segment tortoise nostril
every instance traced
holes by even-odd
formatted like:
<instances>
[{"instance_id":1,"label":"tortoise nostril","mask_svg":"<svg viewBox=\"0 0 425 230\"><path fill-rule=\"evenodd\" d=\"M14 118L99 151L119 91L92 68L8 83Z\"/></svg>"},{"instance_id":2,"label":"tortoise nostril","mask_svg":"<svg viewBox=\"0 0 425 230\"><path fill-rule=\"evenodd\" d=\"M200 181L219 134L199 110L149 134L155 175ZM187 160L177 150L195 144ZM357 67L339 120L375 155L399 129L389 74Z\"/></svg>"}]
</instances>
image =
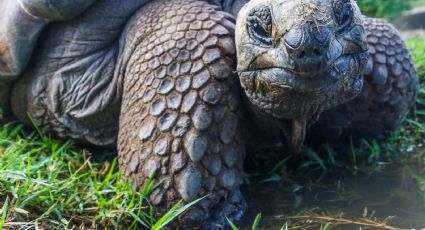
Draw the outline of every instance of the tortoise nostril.
<instances>
[{"instance_id":1,"label":"tortoise nostril","mask_svg":"<svg viewBox=\"0 0 425 230\"><path fill-rule=\"evenodd\" d=\"M304 59L319 58L322 56L323 56L323 51L319 48L316 47L311 50L304 50L306 49L301 50L293 55L293 57L299 60L299 61L303 61Z\"/></svg>"},{"instance_id":2,"label":"tortoise nostril","mask_svg":"<svg viewBox=\"0 0 425 230\"><path fill-rule=\"evenodd\" d=\"M305 25L301 26L295 26L290 29L285 35L284 39L287 53L290 59L292 59L294 66L294 71L296 72L308 74L321 71L327 66L328 58L327 54L332 36L330 30L324 27L319 30L321 31L315 31L309 30L309 25Z\"/></svg>"},{"instance_id":3,"label":"tortoise nostril","mask_svg":"<svg viewBox=\"0 0 425 230\"><path fill-rule=\"evenodd\" d=\"M315 48L313 50L313 54L316 56L321 56L322 54L322 53L319 49Z\"/></svg>"},{"instance_id":4,"label":"tortoise nostril","mask_svg":"<svg viewBox=\"0 0 425 230\"><path fill-rule=\"evenodd\" d=\"M306 54L306 53L307 52L303 51L298 55L298 59L302 59L305 58Z\"/></svg>"}]
</instances>

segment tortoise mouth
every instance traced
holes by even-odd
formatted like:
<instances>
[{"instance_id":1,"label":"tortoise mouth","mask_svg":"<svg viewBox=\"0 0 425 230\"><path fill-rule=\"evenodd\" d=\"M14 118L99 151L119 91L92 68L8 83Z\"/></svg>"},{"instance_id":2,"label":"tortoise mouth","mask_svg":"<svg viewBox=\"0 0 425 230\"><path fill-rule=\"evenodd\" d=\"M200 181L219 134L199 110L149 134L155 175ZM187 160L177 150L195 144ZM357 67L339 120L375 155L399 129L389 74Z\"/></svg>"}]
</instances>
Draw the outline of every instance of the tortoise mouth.
<instances>
[{"instance_id":1,"label":"tortoise mouth","mask_svg":"<svg viewBox=\"0 0 425 230\"><path fill-rule=\"evenodd\" d=\"M256 86L258 87L258 82L261 82L267 85L274 86L283 90L289 90L309 92L310 91L319 91L324 88L331 84L336 83L339 79L333 75L329 73L331 71L328 71L331 67L326 68L320 73L315 72L315 75L310 75L306 73L300 74L283 68L275 67L270 68L260 69L257 70L243 71L240 73L241 77L249 75L255 75Z\"/></svg>"},{"instance_id":2,"label":"tortoise mouth","mask_svg":"<svg viewBox=\"0 0 425 230\"><path fill-rule=\"evenodd\" d=\"M335 68L332 63L323 68L319 71L304 72L300 72L285 68L281 67L270 67L268 68L239 71L239 75L242 82L244 79L242 78L249 78L255 82L255 89L253 89L258 91L259 84L263 84L275 88L280 88L286 91L314 92L320 91L329 86L336 83L341 80L341 75L339 78Z\"/></svg>"},{"instance_id":3,"label":"tortoise mouth","mask_svg":"<svg viewBox=\"0 0 425 230\"><path fill-rule=\"evenodd\" d=\"M243 71L239 71L239 78L246 94L252 104L259 109L277 118L291 119L296 117L313 115L314 111L323 110L342 103L355 97L361 91L362 85L362 75L365 64L361 61L362 54L341 55L325 69L315 75L301 75L285 68L275 67Z\"/></svg>"},{"instance_id":4,"label":"tortoise mouth","mask_svg":"<svg viewBox=\"0 0 425 230\"><path fill-rule=\"evenodd\" d=\"M238 71L240 79L246 90L258 91L258 87L262 85L274 88L280 88L286 91L295 91L309 93L317 93L326 89L333 85L337 84L342 81L347 81L351 78L363 73L365 67L365 63L362 63L363 58L368 52L362 52L362 53L342 55L332 61L318 71L298 71L284 67L275 66L266 68L242 70ZM254 81L254 84L249 84L249 81Z\"/></svg>"}]
</instances>

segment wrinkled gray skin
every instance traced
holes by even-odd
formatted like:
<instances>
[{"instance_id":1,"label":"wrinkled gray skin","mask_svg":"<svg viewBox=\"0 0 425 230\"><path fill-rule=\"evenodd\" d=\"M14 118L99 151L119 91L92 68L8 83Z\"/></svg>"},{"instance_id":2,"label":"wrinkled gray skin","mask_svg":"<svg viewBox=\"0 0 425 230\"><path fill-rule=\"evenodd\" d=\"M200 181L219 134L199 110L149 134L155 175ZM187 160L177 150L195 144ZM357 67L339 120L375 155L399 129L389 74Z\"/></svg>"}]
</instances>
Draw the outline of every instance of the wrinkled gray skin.
<instances>
[{"instance_id":1,"label":"wrinkled gray skin","mask_svg":"<svg viewBox=\"0 0 425 230\"><path fill-rule=\"evenodd\" d=\"M220 228L225 222L224 215L235 220L240 219L246 206L239 189L242 180L243 162L246 147L251 148L284 142L287 152L298 152L310 127L310 136L333 139L354 135L358 137L375 137L393 130L414 103L418 88L418 81L409 54L395 29L385 21L364 18L353 0L251 0L210 0L151 0L57 0L53 1L29 0L2 0L0 4L0 25L0 100L5 119L17 119L29 123L28 113L41 129L64 138L72 138L100 146L117 146L122 174L138 188L154 173L162 183L149 197L159 214L164 212L180 199L191 201L201 196L209 195L176 222L183 227L202 225L203 228Z\"/></svg>"}]
</instances>

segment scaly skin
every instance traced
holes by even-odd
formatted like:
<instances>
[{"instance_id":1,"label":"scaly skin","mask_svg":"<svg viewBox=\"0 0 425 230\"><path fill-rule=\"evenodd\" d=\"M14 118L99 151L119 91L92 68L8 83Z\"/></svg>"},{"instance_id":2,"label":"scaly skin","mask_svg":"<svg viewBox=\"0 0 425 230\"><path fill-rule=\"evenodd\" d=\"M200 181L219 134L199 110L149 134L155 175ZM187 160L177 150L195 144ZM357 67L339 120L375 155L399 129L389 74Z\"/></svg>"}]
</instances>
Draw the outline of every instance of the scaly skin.
<instances>
[{"instance_id":1,"label":"scaly skin","mask_svg":"<svg viewBox=\"0 0 425 230\"><path fill-rule=\"evenodd\" d=\"M233 19L210 5L203 2L191 0L179 0L175 1L158 1L145 7L134 16L134 24L127 34L145 38L137 43L125 70L123 96L120 120L120 130L118 144L119 160L124 176L129 178L139 188L155 170L158 174L157 178L163 182L150 196L152 203L164 212L179 200L191 201L198 197L208 195L200 204L184 216L185 222L224 223L224 216L236 219L240 217L245 204L238 189L241 182L241 177L244 148L239 136L239 88L237 84L237 78L233 75L235 48L233 40Z\"/></svg>"},{"instance_id":2,"label":"scaly skin","mask_svg":"<svg viewBox=\"0 0 425 230\"><path fill-rule=\"evenodd\" d=\"M27 112L44 132L52 132L61 137L71 138L101 146L118 146L119 164L124 177L129 180L139 189L155 171L162 184L148 197L160 215L181 199L188 201L207 195L200 203L180 218L178 222L182 227L199 226L206 228L222 227L226 222L224 216L234 220L240 219L245 207L244 199L239 191L246 146L277 140L289 140L286 150L296 151L302 143L306 129L318 119L323 110L341 103L346 103L324 113L316 126L310 131L314 135L337 138L349 135L374 135L394 129L413 103L418 89L418 81L407 50L394 28L380 20L363 19L353 0L303 0L311 6L320 6L311 14L290 22L286 13L294 13L304 6L298 1L268 0L252 0L242 8L236 29L234 18L220 9L236 14L246 0L213 0L224 7L217 7L200 0L126 0L101 0L74 19L49 25L43 32L29 64L14 86L10 97L7 89L25 66L36 43L30 39L22 42L25 51L19 60L11 58L5 50L14 50L4 38L11 35L0 31L0 60L7 64L18 60L21 66L14 71L11 79L2 79L0 92L5 103L10 102L15 116L28 124ZM328 60L333 69L326 69L328 76L309 62L294 64L294 59L315 54L306 48L316 48L319 58L326 54L336 60ZM49 21L66 19L47 9L35 7L38 16L41 12L46 21L34 28L39 32ZM370 56L364 80L362 73L366 64L366 40L369 45ZM323 17L327 19L305 28L311 17ZM347 12L353 13L350 24L342 27ZM261 81L253 81L250 71L258 75ZM265 31L251 28L265 23ZM235 38L239 45L240 54L237 58ZM354 10L348 12L346 4L353 4ZM245 134L252 134L253 141L245 139ZM308 31L318 27L323 28L313 33ZM271 21L271 7L276 13ZM320 48L315 40L324 42ZM282 84L260 85L265 82ZM262 39L273 43L261 44ZM236 62L240 68L236 76ZM335 8L341 13L336 17ZM234 34L239 28L239 37ZM5 65L0 64L0 72Z\"/></svg>"}]
</instances>

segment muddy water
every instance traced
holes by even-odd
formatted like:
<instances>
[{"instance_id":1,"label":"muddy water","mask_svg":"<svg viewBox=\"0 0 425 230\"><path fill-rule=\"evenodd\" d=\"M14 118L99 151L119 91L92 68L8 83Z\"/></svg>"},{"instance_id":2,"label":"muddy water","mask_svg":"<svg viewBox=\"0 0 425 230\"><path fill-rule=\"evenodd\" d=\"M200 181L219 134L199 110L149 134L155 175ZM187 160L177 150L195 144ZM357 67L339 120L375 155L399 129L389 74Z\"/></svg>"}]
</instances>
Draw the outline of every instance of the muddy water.
<instances>
[{"instance_id":1,"label":"muddy water","mask_svg":"<svg viewBox=\"0 0 425 230\"><path fill-rule=\"evenodd\" d=\"M382 166L378 172L368 173L343 173L337 170L324 173L312 173L299 178L294 178L290 181L282 180L278 182L264 183L257 183L244 187L243 191L248 203L248 210L242 224L242 229L249 229L254 218L257 213L262 213L262 229L280 229L285 222L283 218L288 216L295 215L309 211L329 215L336 215L343 213L346 218L359 218L372 215L380 219L392 217L388 224L395 227L413 229L425 229L425 173L424 167L410 165ZM342 226L334 229L359 229L359 226Z\"/></svg>"}]
</instances>

